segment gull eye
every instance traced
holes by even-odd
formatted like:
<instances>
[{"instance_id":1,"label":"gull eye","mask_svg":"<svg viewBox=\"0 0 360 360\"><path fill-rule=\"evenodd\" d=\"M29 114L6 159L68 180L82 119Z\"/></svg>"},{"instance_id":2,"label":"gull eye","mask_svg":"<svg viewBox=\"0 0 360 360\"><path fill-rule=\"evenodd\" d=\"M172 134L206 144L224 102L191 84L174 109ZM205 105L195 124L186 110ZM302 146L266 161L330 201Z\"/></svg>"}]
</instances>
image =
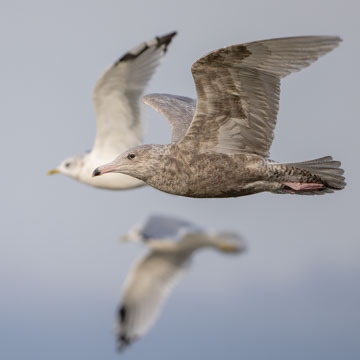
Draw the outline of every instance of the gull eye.
<instances>
[{"instance_id":1,"label":"gull eye","mask_svg":"<svg viewBox=\"0 0 360 360\"><path fill-rule=\"evenodd\" d=\"M133 159L137 156L133 153L129 153L127 156L128 159Z\"/></svg>"},{"instance_id":2,"label":"gull eye","mask_svg":"<svg viewBox=\"0 0 360 360\"><path fill-rule=\"evenodd\" d=\"M65 162L65 167L68 168L69 168L71 164L72 163L68 162L66 164Z\"/></svg>"}]
</instances>

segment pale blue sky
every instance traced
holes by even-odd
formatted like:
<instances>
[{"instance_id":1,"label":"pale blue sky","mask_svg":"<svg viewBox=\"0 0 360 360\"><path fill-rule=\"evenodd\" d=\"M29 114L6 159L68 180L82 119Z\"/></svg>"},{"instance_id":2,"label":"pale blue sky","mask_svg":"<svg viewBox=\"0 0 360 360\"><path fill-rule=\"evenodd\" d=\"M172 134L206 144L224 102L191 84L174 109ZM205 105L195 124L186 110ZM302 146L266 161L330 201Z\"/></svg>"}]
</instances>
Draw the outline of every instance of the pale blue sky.
<instances>
[{"instance_id":1,"label":"pale blue sky","mask_svg":"<svg viewBox=\"0 0 360 360\"><path fill-rule=\"evenodd\" d=\"M0 238L0 358L8 360L29 359L43 360L116 359L113 325L122 282L130 265L143 251L140 246L119 244L119 236L153 212L180 216L204 226L241 232L247 240L249 251L238 257L225 257L207 250L197 256L189 274L171 296L158 323L150 333L121 356L126 359L268 359L280 360L359 359L360 353L360 274L359 187L359 119L359 6L357 1L304 0L300 1L235 0L231 1L83 1L2 1L0 14L1 80L0 85L1 149L3 174L1 178L2 196ZM65 157L91 148L95 129L91 98L92 86L104 69L130 48L142 41L173 30L179 30L165 60L147 91L196 96L190 71L191 63L207 52L227 45L274 37L313 34L338 34L345 40L340 47L307 69L283 80L278 124L271 158L281 161L299 161L330 154L344 163L348 185L344 191L321 197L298 197L261 194L245 198L205 200L176 197L148 188L124 192L110 192L91 188L64 177L46 177L45 173ZM147 110L146 141L165 143L170 138L167 122L151 110Z\"/></svg>"}]
</instances>

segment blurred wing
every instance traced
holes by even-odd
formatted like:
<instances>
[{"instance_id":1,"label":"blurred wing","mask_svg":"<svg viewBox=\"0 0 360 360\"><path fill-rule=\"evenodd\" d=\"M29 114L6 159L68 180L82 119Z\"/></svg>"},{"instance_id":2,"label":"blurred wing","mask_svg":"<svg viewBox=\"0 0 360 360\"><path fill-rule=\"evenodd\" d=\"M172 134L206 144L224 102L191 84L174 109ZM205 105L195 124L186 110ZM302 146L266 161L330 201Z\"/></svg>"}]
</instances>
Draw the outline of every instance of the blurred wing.
<instances>
[{"instance_id":1,"label":"blurred wing","mask_svg":"<svg viewBox=\"0 0 360 360\"><path fill-rule=\"evenodd\" d=\"M181 219L171 217L156 215L154 215L149 218L141 229L140 232L143 241L165 239L177 240L183 236L185 232L200 230L196 225Z\"/></svg>"},{"instance_id":2,"label":"blurred wing","mask_svg":"<svg viewBox=\"0 0 360 360\"><path fill-rule=\"evenodd\" d=\"M126 280L122 300L119 309L117 319L117 335L120 351L139 338L148 331L156 320L160 312L162 305L172 289L180 278L189 260L189 256L185 255L151 252L138 262L131 271Z\"/></svg>"},{"instance_id":3,"label":"blurred wing","mask_svg":"<svg viewBox=\"0 0 360 360\"><path fill-rule=\"evenodd\" d=\"M175 95L165 94L150 94L143 97L142 101L164 116L169 122L172 130L172 137L171 141L176 142L183 138L193 118L195 112L196 104L196 100L186 97L179 96Z\"/></svg>"},{"instance_id":4,"label":"blurred wing","mask_svg":"<svg viewBox=\"0 0 360 360\"><path fill-rule=\"evenodd\" d=\"M93 94L93 101L95 109L97 122L97 132L94 145L94 151L120 153L130 147L141 144L142 130L140 119L140 99L146 86L159 64L176 32L166 35L143 43L131 50L122 57L112 66L108 69L96 83Z\"/></svg>"},{"instance_id":5,"label":"blurred wing","mask_svg":"<svg viewBox=\"0 0 360 360\"><path fill-rule=\"evenodd\" d=\"M217 249L223 252L228 253L241 253L246 251L247 247L246 243L243 238L236 233L232 232L218 232L216 233L208 233L207 235L212 243L214 244Z\"/></svg>"},{"instance_id":6,"label":"blurred wing","mask_svg":"<svg viewBox=\"0 0 360 360\"><path fill-rule=\"evenodd\" d=\"M228 153L251 152L267 157L273 139L279 105L280 79L309 65L323 55L335 48L341 40L339 37L320 36L306 36L302 37L282 38L231 46L212 52L196 61L191 68L194 79L198 98L195 116L183 140L197 145L200 152L213 151Z\"/></svg>"}]
</instances>

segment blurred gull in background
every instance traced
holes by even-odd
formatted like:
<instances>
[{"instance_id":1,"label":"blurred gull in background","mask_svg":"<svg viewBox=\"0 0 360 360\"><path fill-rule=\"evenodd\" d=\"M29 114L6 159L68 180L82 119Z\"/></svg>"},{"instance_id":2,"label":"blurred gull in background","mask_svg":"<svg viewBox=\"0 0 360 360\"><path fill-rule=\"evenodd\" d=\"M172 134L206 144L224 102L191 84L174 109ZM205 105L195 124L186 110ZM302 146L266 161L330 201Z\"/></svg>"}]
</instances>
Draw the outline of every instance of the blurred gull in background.
<instances>
[{"instance_id":1,"label":"blurred gull in background","mask_svg":"<svg viewBox=\"0 0 360 360\"><path fill-rule=\"evenodd\" d=\"M209 247L225 253L240 253L246 250L246 245L240 236L235 233L225 232L208 232L191 223L175 218L160 216L151 216L143 226L137 226L121 239L125 241L141 242L147 245L150 251L134 264L125 281L121 303L119 307L117 321L117 336L120 350L122 350L146 333L152 327L158 316L162 305L171 291L187 268L194 252L199 249Z\"/></svg>"},{"instance_id":2,"label":"blurred gull in background","mask_svg":"<svg viewBox=\"0 0 360 360\"><path fill-rule=\"evenodd\" d=\"M142 130L140 104L140 100L145 88L165 54L170 43L176 32L172 32L161 37L157 37L147 42L142 43L125 54L108 69L104 73L97 81L93 94L93 103L95 108L97 124L97 132L93 148L89 153L75 156L66 159L55 169L48 172L49 175L59 173L65 175L92 186L108 189L127 189L145 185L141 180L125 175L115 175L111 174L101 179L96 179L91 176L93 169L97 166L112 159L120 153L131 147L142 144Z\"/></svg>"}]
</instances>

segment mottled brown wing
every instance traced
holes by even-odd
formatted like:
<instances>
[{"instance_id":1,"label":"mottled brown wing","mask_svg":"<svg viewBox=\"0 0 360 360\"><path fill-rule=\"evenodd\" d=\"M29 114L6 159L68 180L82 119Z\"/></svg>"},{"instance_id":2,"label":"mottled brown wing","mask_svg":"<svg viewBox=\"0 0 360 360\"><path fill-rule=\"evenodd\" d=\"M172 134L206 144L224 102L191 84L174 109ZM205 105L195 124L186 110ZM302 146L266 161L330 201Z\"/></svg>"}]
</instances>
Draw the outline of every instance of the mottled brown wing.
<instances>
[{"instance_id":1,"label":"mottled brown wing","mask_svg":"<svg viewBox=\"0 0 360 360\"><path fill-rule=\"evenodd\" d=\"M198 98L194 119L181 143L196 145L199 152L213 151L228 153L251 152L267 157L274 135L279 103L280 79L309 65L323 55L335 48L341 40L339 37L319 36L307 36L303 37L282 38L231 46L212 52L196 61L191 68L194 79Z\"/></svg>"}]
</instances>

